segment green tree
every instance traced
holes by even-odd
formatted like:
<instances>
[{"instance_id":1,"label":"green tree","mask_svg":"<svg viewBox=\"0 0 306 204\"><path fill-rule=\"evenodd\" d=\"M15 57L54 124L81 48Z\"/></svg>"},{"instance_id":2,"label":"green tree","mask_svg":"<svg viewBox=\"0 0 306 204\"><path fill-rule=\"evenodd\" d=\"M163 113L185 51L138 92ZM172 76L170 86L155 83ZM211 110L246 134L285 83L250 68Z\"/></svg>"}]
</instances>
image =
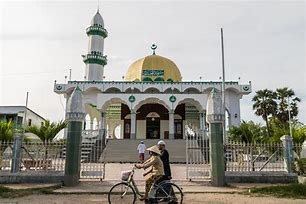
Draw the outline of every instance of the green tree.
<instances>
[{"instance_id":1,"label":"green tree","mask_svg":"<svg viewBox=\"0 0 306 204\"><path fill-rule=\"evenodd\" d=\"M40 127L35 125L31 126L26 128L26 132L29 132L34 134L39 137L42 141L44 146L44 155L43 168L46 169L48 168L48 160L47 162L48 156L48 141L51 142L61 130L68 126L66 121L61 121L57 123L52 122L52 123L48 120L46 120Z\"/></svg>"},{"instance_id":2,"label":"green tree","mask_svg":"<svg viewBox=\"0 0 306 204\"><path fill-rule=\"evenodd\" d=\"M3 153L6 149L8 147L8 143L6 143L12 140L13 140L14 130L14 125L12 120L7 121L5 120L1 120L0 123L0 170L2 166L2 157Z\"/></svg>"},{"instance_id":3,"label":"green tree","mask_svg":"<svg viewBox=\"0 0 306 204\"><path fill-rule=\"evenodd\" d=\"M262 117L266 124L268 136L272 135L271 134L270 131L269 122L269 118L271 115L275 115L277 110L277 104L275 100L276 100L276 93L270 90L266 89L262 90L256 91L256 95L253 97L252 101L254 102L253 106L253 110L255 110L255 114Z\"/></svg>"},{"instance_id":4,"label":"green tree","mask_svg":"<svg viewBox=\"0 0 306 204\"><path fill-rule=\"evenodd\" d=\"M229 139L233 141L237 141L241 142L250 143L264 142L266 139L266 129L259 124L257 124L252 121L247 121L249 122L243 121L242 122L239 127L234 126L229 129Z\"/></svg>"},{"instance_id":5,"label":"green tree","mask_svg":"<svg viewBox=\"0 0 306 204\"><path fill-rule=\"evenodd\" d=\"M280 138L285 135L290 135L290 129L288 125L287 124L283 124L278 118L274 117L270 120L270 123L271 131L273 135L269 140L271 142L280 142ZM292 126L292 137L294 142L297 143L304 143L302 142L306 140L306 126L303 124L299 122L295 121L293 121Z\"/></svg>"},{"instance_id":6,"label":"green tree","mask_svg":"<svg viewBox=\"0 0 306 204\"><path fill-rule=\"evenodd\" d=\"M0 121L0 141L9 141L13 140L14 128L14 124L12 120L6 121L7 120L4 120Z\"/></svg>"},{"instance_id":7,"label":"green tree","mask_svg":"<svg viewBox=\"0 0 306 204\"><path fill-rule=\"evenodd\" d=\"M293 90L288 88L289 87L283 87L285 88L280 88L276 89L277 101L278 105L277 106L277 111L275 115L278 119L283 125L288 125L289 127L289 122L288 124L289 119L288 106L290 109L290 119L295 119L298 114L298 108L297 103L301 101L300 98L296 97L294 92ZM291 104L288 104L288 100L289 98L289 103Z\"/></svg>"},{"instance_id":8,"label":"green tree","mask_svg":"<svg viewBox=\"0 0 306 204\"><path fill-rule=\"evenodd\" d=\"M48 120L44 121L40 127L35 125L27 127L25 132L29 132L34 134L40 138L43 142L50 141L52 141L59 132L63 129L67 127L67 122L65 121L61 121L57 123L52 122L52 123Z\"/></svg>"}]
</instances>

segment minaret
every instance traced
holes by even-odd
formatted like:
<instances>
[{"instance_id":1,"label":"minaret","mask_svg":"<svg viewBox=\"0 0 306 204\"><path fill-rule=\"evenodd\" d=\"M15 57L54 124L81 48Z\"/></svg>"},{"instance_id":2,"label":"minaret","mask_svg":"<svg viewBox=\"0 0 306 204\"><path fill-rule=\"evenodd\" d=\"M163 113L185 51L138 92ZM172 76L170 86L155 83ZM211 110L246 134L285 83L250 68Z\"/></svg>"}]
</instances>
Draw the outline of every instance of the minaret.
<instances>
[{"instance_id":1,"label":"minaret","mask_svg":"<svg viewBox=\"0 0 306 204\"><path fill-rule=\"evenodd\" d=\"M91 22L91 24L86 30L86 32L89 38L88 53L89 54L83 55L82 55L84 63L86 64L86 79L89 81L99 81L103 80L104 74L104 67L107 63L107 59L106 56L103 56L104 44L104 40L107 36L108 35L107 31L104 27L104 22L102 17L99 12L99 10L97 10L97 12L93 18Z\"/></svg>"}]
</instances>

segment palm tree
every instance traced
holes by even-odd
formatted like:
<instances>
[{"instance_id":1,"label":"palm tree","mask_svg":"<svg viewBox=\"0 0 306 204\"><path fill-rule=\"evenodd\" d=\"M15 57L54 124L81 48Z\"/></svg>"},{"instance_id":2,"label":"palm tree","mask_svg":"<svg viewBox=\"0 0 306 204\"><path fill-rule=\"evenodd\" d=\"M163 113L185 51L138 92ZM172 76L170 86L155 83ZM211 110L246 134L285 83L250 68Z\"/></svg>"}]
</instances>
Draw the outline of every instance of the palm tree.
<instances>
[{"instance_id":1,"label":"palm tree","mask_svg":"<svg viewBox=\"0 0 306 204\"><path fill-rule=\"evenodd\" d=\"M1 121L0 122L0 168L1 170L2 162L2 155L4 151L5 151L8 146L8 141L14 140L13 139L14 130L13 125L14 125L12 121L13 120L5 121L7 120L3 120Z\"/></svg>"},{"instance_id":2,"label":"palm tree","mask_svg":"<svg viewBox=\"0 0 306 204\"><path fill-rule=\"evenodd\" d=\"M293 90L288 88L289 87L286 87L282 88L276 89L277 98L278 102L278 107L277 111L276 116L281 123L288 126L289 122L288 124L289 118L288 107L290 107L290 119L292 119L298 115L298 110L297 103L301 101L300 98L296 97L294 92ZM288 99L291 101L289 105L288 103Z\"/></svg>"},{"instance_id":3,"label":"palm tree","mask_svg":"<svg viewBox=\"0 0 306 204\"><path fill-rule=\"evenodd\" d=\"M57 123L52 122L52 123L48 120L44 121L40 127L34 125L26 128L26 132L29 132L34 134L40 138L42 140L45 151L44 156L44 167L42 168L47 169L48 162L46 161L48 157L48 142L52 141L61 130L67 127L67 122L65 121L61 121Z\"/></svg>"},{"instance_id":4,"label":"palm tree","mask_svg":"<svg viewBox=\"0 0 306 204\"><path fill-rule=\"evenodd\" d=\"M0 122L0 141L9 141L13 140L14 129L13 126L14 128L13 124L14 125L12 120L6 121L7 120L3 120L1 121Z\"/></svg>"},{"instance_id":5,"label":"palm tree","mask_svg":"<svg viewBox=\"0 0 306 204\"><path fill-rule=\"evenodd\" d=\"M266 139L265 136L266 133L265 128L264 128L259 124L257 124L252 121L247 121L249 122L243 121L242 122L239 127L234 126L229 129L229 136L230 140L241 142L250 143L262 142Z\"/></svg>"},{"instance_id":6,"label":"palm tree","mask_svg":"<svg viewBox=\"0 0 306 204\"><path fill-rule=\"evenodd\" d=\"M268 135L269 137L270 135L269 121L268 120L270 115L275 115L277 110L277 104L275 100L276 100L276 93L270 90L266 89L262 90L256 91L256 95L253 97L252 101L254 102L253 106L253 110L255 110L255 114L262 117L266 124Z\"/></svg>"},{"instance_id":7,"label":"palm tree","mask_svg":"<svg viewBox=\"0 0 306 204\"><path fill-rule=\"evenodd\" d=\"M48 120L44 121L40 127L35 125L31 126L26 128L26 132L29 132L34 134L39 137L42 141L44 143L47 141L52 141L59 132L63 129L67 127L67 122L65 121L61 121L57 123L52 122L52 123Z\"/></svg>"}]
</instances>

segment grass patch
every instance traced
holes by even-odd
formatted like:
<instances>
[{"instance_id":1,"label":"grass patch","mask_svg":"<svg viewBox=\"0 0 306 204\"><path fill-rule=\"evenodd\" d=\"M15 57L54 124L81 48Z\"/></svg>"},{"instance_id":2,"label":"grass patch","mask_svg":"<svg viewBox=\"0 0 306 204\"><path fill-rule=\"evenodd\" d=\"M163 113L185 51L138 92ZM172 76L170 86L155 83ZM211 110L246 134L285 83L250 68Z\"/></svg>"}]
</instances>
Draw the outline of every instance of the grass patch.
<instances>
[{"instance_id":1,"label":"grass patch","mask_svg":"<svg viewBox=\"0 0 306 204\"><path fill-rule=\"evenodd\" d=\"M24 189L11 189L6 187L0 186L0 197L5 198L10 198L21 197L30 195L35 194L48 194L52 193L53 190L60 188L59 186L55 186L42 188Z\"/></svg>"},{"instance_id":2,"label":"grass patch","mask_svg":"<svg viewBox=\"0 0 306 204\"><path fill-rule=\"evenodd\" d=\"M288 184L290 185L273 186L269 187L257 188L253 188L249 190L249 193L254 194L270 195L271 196L288 198L305 199L306 197L306 184Z\"/></svg>"}]
</instances>

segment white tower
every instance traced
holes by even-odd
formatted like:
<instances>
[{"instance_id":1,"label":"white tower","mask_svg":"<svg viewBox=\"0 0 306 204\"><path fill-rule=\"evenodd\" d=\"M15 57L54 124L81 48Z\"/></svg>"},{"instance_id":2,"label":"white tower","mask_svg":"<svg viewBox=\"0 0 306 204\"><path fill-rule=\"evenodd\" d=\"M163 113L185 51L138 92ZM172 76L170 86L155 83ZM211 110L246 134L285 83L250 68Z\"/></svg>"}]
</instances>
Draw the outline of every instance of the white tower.
<instances>
[{"instance_id":1,"label":"white tower","mask_svg":"<svg viewBox=\"0 0 306 204\"><path fill-rule=\"evenodd\" d=\"M108 34L106 29L104 27L104 23L103 19L98 10L91 22L91 24L86 30L86 32L89 38L88 53L89 54L83 55L82 55L84 63L86 64L86 79L89 81L99 81L103 80L104 74L104 67L107 63L107 55L103 56L104 44L104 38L106 38Z\"/></svg>"}]
</instances>

